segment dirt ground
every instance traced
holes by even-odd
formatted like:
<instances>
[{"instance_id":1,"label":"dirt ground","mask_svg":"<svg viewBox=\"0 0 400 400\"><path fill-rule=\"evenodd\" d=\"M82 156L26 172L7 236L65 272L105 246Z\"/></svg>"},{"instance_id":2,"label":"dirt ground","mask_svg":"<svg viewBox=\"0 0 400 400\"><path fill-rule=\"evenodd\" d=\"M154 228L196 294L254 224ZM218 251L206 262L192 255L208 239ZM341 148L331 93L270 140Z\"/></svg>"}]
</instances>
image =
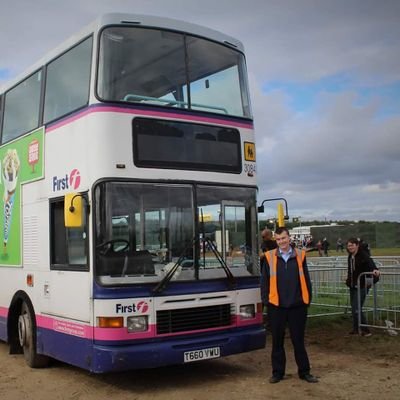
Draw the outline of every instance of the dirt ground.
<instances>
[{"instance_id":1,"label":"dirt ground","mask_svg":"<svg viewBox=\"0 0 400 400\"><path fill-rule=\"evenodd\" d=\"M313 320L309 325L307 332L307 345L312 366L312 373L320 378L320 382L316 384L309 384L297 378L290 340L286 342L288 364L286 379L275 385L267 383L271 374L269 341L265 349L221 359L172 367L103 375L95 375L59 362L53 362L51 367L44 369L31 369L27 367L22 355L8 355L8 347L4 342L0 342L0 400L59 400L63 399L80 400L100 400L107 399L120 400L151 399L196 400L295 399L352 400L363 399L400 400L400 336L392 337L382 331L375 331L371 338L346 336L351 324L347 320L325 323L323 319L318 322Z\"/></svg>"}]
</instances>

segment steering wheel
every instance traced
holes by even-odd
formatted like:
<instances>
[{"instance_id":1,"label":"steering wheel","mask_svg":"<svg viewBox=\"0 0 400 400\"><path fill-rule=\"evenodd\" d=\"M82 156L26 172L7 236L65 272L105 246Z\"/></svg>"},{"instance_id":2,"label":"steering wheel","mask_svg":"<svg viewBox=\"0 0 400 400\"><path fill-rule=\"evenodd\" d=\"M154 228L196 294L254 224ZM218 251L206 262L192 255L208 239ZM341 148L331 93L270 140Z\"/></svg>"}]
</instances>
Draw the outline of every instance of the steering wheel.
<instances>
[{"instance_id":1,"label":"steering wheel","mask_svg":"<svg viewBox=\"0 0 400 400\"><path fill-rule=\"evenodd\" d=\"M129 248L129 241L125 239L113 239L102 243L95 247L100 250L99 251L103 252L103 254L107 254L111 251L115 253L118 253L123 252Z\"/></svg>"}]
</instances>

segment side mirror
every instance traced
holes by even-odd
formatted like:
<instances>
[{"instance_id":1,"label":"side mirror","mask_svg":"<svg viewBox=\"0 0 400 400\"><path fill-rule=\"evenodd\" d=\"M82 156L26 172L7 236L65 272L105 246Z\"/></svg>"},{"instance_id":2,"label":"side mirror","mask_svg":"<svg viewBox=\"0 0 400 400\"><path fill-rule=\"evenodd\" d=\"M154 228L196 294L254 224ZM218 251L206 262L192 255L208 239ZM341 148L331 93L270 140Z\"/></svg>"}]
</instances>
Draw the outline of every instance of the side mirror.
<instances>
[{"instance_id":1,"label":"side mirror","mask_svg":"<svg viewBox=\"0 0 400 400\"><path fill-rule=\"evenodd\" d=\"M79 228L83 226L83 212L82 199L82 195L78 193L70 193L65 195L64 200L64 219L65 227L70 228Z\"/></svg>"}]
</instances>

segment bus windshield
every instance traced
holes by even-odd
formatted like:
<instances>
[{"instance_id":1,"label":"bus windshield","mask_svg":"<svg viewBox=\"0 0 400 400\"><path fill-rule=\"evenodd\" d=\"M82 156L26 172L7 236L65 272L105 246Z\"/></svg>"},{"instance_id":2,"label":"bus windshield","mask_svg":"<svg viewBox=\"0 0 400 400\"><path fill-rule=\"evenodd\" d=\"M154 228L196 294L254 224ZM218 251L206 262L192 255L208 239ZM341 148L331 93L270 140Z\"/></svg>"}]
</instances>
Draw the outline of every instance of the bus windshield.
<instances>
[{"instance_id":1,"label":"bus windshield","mask_svg":"<svg viewBox=\"0 0 400 400\"><path fill-rule=\"evenodd\" d=\"M109 27L103 30L100 42L97 93L101 100L144 104L217 113L250 118L251 114L244 54L229 47L209 40L185 34L156 29L133 27Z\"/></svg>"},{"instance_id":2,"label":"bus windshield","mask_svg":"<svg viewBox=\"0 0 400 400\"><path fill-rule=\"evenodd\" d=\"M259 275L256 238L255 219L256 190L247 188L208 186L204 185L151 183L103 182L95 188L95 247L96 273L99 283L106 285L154 283L160 282L174 267L173 280L186 281L227 278L226 266L235 278Z\"/></svg>"}]
</instances>

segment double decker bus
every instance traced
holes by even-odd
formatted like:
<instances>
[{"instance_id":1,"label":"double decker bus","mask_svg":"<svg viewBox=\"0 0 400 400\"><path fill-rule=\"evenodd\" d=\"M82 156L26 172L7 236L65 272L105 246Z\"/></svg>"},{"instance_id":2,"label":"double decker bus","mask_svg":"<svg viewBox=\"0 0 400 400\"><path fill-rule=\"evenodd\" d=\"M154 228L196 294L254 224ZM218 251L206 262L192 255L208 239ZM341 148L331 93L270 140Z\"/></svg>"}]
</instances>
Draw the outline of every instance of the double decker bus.
<instances>
[{"instance_id":1,"label":"double decker bus","mask_svg":"<svg viewBox=\"0 0 400 400\"><path fill-rule=\"evenodd\" d=\"M257 227L255 145L243 46L239 41L213 30L175 20L138 15L106 14L49 54L0 92L1 144L0 148L2 208L0 215L0 339L9 343L11 353L22 353L30 367L44 367L54 358L96 373L171 365L226 356L265 347L265 342L259 286Z\"/></svg>"}]
</instances>

